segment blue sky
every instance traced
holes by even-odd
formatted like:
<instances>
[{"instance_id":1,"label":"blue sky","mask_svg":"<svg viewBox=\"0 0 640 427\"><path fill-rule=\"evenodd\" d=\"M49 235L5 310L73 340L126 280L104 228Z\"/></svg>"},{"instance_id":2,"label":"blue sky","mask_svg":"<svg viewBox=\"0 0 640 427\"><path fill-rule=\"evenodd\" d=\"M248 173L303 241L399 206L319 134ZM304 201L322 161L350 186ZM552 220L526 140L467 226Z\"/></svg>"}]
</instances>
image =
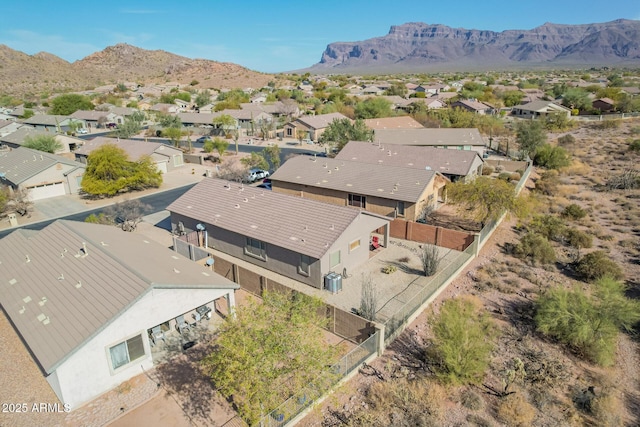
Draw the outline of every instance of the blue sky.
<instances>
[{"instance_id":1,"label":"blue sky","mask_svg":"<svg viewBox=\"0 0 640 427\"><path fill-rule=\"evenodd\" d=\"M0 18L0 43L29 54L45 51L72 62L117 43L127 43L146 49L160 49L191 58L202 58L235 63L258 71L275 72L305 68L318 62L327 44L338 41L358 41L387 34L390 26L411 22L421 22L473 29L500 31L507 29L531 29L544 23L579 24L609 21L620 18L640 20L640 0L522 1L454 1L410 0L406 1L354 0L287 1L283 0L226 1L222 0L198 1L129 1L113 0L106 2L66 0L54 3L37 0L3 2Z\"/></svg>"}]
</instances>

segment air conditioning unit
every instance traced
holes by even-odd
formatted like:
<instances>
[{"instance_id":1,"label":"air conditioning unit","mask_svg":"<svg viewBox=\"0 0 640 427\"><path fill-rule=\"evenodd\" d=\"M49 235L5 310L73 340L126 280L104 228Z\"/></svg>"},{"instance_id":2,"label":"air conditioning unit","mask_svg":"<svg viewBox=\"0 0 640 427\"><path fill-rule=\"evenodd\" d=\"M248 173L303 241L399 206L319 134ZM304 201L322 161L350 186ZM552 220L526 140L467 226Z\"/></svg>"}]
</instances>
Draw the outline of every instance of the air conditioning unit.
<instances>
[{"instance_id":1,"label":"air conditioning unit","mask_svg":"<svg viewBox=\"0 0 640 427\"><path fill-rule=\"evenodd\" d=\"M340 292L342 289L342 275L337 273L331 272L324 276L324 286L325 290L329 291L334 294Z\"/></svg>"}]
</instances>

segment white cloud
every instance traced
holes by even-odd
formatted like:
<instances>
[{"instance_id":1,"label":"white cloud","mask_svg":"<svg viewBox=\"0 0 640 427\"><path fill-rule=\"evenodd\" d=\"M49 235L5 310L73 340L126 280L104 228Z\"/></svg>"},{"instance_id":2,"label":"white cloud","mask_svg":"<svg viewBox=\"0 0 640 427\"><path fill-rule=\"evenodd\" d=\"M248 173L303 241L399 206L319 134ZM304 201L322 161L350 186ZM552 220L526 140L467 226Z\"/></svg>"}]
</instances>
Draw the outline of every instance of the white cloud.
<instances>
[{"instance_id":1,"label":"white cloud","mask_svg":"<svg viewBox=\"0 0 640 427\"><path fill-rule=\"evenodd\" d=\"M7 30L8 37L0 39L0 43L5 44L13 49L21 51L31 55L43 51L53 54L71 62L82 58L92 53L101 49L94 45L88 42L71 41L59 35L51 34L42 34L27 30Z\"/></svg>"}]
</instances>

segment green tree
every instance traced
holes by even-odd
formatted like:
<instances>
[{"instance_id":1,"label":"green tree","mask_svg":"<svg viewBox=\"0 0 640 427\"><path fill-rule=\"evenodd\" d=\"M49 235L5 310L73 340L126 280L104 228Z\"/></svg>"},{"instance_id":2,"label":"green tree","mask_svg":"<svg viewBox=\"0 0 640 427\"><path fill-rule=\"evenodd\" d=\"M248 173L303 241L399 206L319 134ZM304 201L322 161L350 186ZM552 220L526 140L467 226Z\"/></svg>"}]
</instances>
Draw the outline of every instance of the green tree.
<instances>
[{"instance_id":1,"label":"green tree","mask_svg":"<svg viewBox=\"0 0 640 427\"><path fill-rule=\"evenodd\" d=\"M430 319L434 336L433 340L435 352L434 356L440 361L441 367L439 376L446 381L454 384L479 383L489 366L489 358L494 346L493 342L496 335L496 327L490 318L482 309L481 301L471 297L462 297L445 301L438 316L432 315Z\"/></svg>"},{"instance_id":2,"label":"green tree","mask_svg":"<svg viewBox=\"0 0 640 427\"><path fill-rule=\"evenodd\" d=\"M352 123L350 119L334 119L320 137L318 142L321 144L335 144L338 150L342 149L347 142L352 141L373 141L373 131L366 126L363 120L359 119Z\"/></svg>"},{"instance_id":3,"label":"green tree","mask_svg":"<svg viewBox=\"0 0 640 427\"><path fill-rule=\"evenodd\" d=\"M88 164L81 183L82 192L95 197L113 196L119 193L136 190L159 187L162 182L162 174L148 156L136 162L130 161L125 151L112 144L106 144L92 152L88 159Z\"/></svg>"},{"instance_id":4,"label":"green tree","mask_svg":"<svg viewBox=\"0 0 640 427\"><path fill-rule=\"evenodd\" d=\"M532 120L530 121L521 121L516 124L516 139L519 145L521 153L525 157L535 153L536 150L546 142L547 138L547 134L540 120Z\"/></svg>"},{"instance_id":5,"label":"green tree","mask_svg":"<svg viewBox=\"0 0 640 427\"><path fill-rule=\"evenodd\" d=\"M220 138L215 138L213 141L213 149L217 152L220 159L222 159L223 155L227 151L229 144L230 143L225 140Z\"/></svg>"},{"instance_id":6,"label":"green tree","mask_svg":"<svg viewBox=\"0 0 640 427\"><path fill-rule=\"evenodd\" d=\"M231 134L231 133L237 129L238 123L236 119L232 116L228 114L222 114L213 118L212 123L216 128L223 129L228 138Z\"/></svg>"},{"instance_id":7,"label":"green tree","mask_svg":"<svg viewBox=\"0 0 640 427\"><path fill-rule=\"evenodd\" d=\"M588 92L580 88L568 88L563 95L562 104L567 107L571 109L577 109L581 111L590 111L592 108L592 102Z\"/></svg>"},{"instance_id":8,"label":"green tree","mask_svg":"<svg viewBox=\"0 0 640 427\"><path fill-rule=\"evenodd\" d=\"M550 290L543 294L536 303L537 311L535 318L538 329L543 333L554 337L591 361L604 366L612 365L615 359L616 341L620 329L631 330L634 324L640 320L640 303L626 297L624 284L610 277L603 277L594 283L588 292L576 286L572 290L559 287Z\"/></svg>"},{"instance_id":9,"label":"green tree","mask_svg":"<svg viewBox=\"0 0 640 427\"><path fill-rule=\"evenodd\" d=\"M31 109L26 109L25 107L23 114L19 117L22 119L27 119L34 116L35 112Z\"/></svg>"},{"instance_id":10,"label":"green tree","mask_svg":"<svg viewBox=\"0 0 640 427\"><path fill-rule=\"evenodd\" d=\"M320 300L300 293L282 293L270 292L264 294L262 303L252 300L246 305L237 308L233 316L228 316L220 327L216 347L202 362L205 371L209 374L218 390L235 404L241 417L251 425L311 382L317 385L318 377L327 377L327 368L336 358L336 348L326 344L322 327L326 325L326 319L319 314L323 305Z\"/></svg>"},{"instance_id":11,"label":"green tree","mask_svg":"<svg viewBox=\"0 0 640 427\"><path fill-rule=\"evenodd\" d=\"M9 188L6 186L0 185L0 216L4 216L6 214L7 208L8 203L10 199L10 195Z\"/></svg>"},{"instance_id":12,"label":"green tree","mask_svg":"<svg viewBox=\"0 0 640 427\"><path fill-rule=\"evenodd\" d=\"M171 127L174 128L178 128L178 129L182 128L182 122L178 116L161 113L156 114L156 119L159 125L165 128Z\"/></svg>"},{"instance_id":13,"label":"green tree","mask_svg":"<svg viewBox=\"0 0 640 427\"><path fill-rule=\"evenodd\" d=\"M467 183L463 181L453 183L446 185L447 197L450 202L458 205L465 214L480 222L483 226L488 221L497 219L506 211L514 211L516 207L516 202L515 187L507 181L501 180L496 180L486 177L479 177L472 181Z\"/></svg>"},{"instance_id":14,"label":"green tree","mask_svg":"<svg viewBox=\"0 0 640 427\"><path fill-rule=\"evenodd\" d=\"M131 117L126 117L123 124L119 125L115 133L118 137L126 139L131 137L139 133L142 129L142 121L139 116L135 115L129 116Z\"/></svg>"},{"instance_id":15,"label":"green tree","mask_svg":"<svg viewBox=\"0 0 640 427\"><path fill-rule=\"evenodd\" d=\"M200 92L199 92L195 99L195 102L198 107L202 107L210 103L211 101L211 95L210 91L206 89Z\"/></svg>"},{"instance_id":16,"label":"green tree","mask_svg":"<svg viewBox=\"0 0 640 427\"><path fill-rule=\"evenodd\" d=\"M616 280L620 280L624 278L624 274L622 269L619 265L609 258L608 254L600 249L589 253L580 259L576 264L575 269L578 276L584 280L589 281L594 281L606 276L610 277Z\"/></svg>"},{"instance_id":17,"label":"green tree","mask_svg":"<svg viewBox=\"0 0 640 427\"><path fill-rule=\"evenodd\" d=\"M180 141L185 134L185 132L180 128L173 127L169 127L162 130L162 136L168 138L175 147L180 147Z\"/></svg>"},{"instance_id":18,"label":"green tree","mask_svg":"<svg viewBox=\"0 0 640 427\"><path fill-rule=\"evenodd\" d=\"M245 157L241 159L242 164L249 168L249 169L254 168L262 169L264 170L269 168L269 164L263 155L259 153L255 152L251 152L249 157Z\"/></svg>"},{"instance_id":19,"label":"green tree","mask_svg":"<svg viewBox=\"0 0 640 427\"><path fill-rule=\"evenodd\" d=\"M278 169L280 165L280 156L281 152L280 148L277 144L273 144L264 148L262 154L265 159L269 162L272 167L274 171Z\"/></svg>"},{"instance_id":20,"label":"green tree","mask_svg":"<svg viewBox=\"0 0 640 427\"><path fill-rule=\"evenodd\" d=\"M537 148L533 157L534 164L550 169L559 169L568 166L571 162L568 152L564 148L557 146L553 146L547 143L545 143Z\"/></svg>"},{"instance_id":21,"label":"green tree","mask_svg":"<svg viewBox=\"0 0 640 427\"><path fill-rule=\"evenodd\" d=\"M77 94L64 94L53 99L50 114L59 115L69 115L79 110L93 110L94 106L90 99L85 96Z\"/></svg>"},{"instance_id":22,"label":"green tree","mask_svg":"<svg viewBox=\"0 0 640 427\"><path fill-rule=\"evenodd\" d=\"M54 154L62 149L63 145L57 140L55 135L50 135L38 134L40 135L29 136L25 137L25 140L23 146L27 148L35 149L36 150Z\"/></svg>"},{"instance_id":23,"label":"green tree","mask_svg":"<svg viewBox=\"0 0 640 427\"><path fill-rule=\"evenodd\" d=\"M549 264L555 262L556 258L555 251L547 239L543 236L537 233L527 233L514 248L514 255L519 258L525 259L529 261L534 265L539 264Z\"/></svg>"},{"instance_id":24,"label":"green tree","mask_svg":"<svg viewBox=\"0 0 640 427\"><path fill-rule=\"evenodd\" d=\"M359 119L368 119L373 118L388 117L392 115L391 102L381 97L371 97L355 105L355 116Z\"/></svg>"},{"instance_id":25,"label":"green tree","mask_svg":"<svg viewBox=\"0 0 640 427\"><path fill-rule=\"evenodd\" d=\"M524 95L524 93L520 91L507 91L502 94L502 99L505 106L506 107L511 107L520 104Z\"/></svg>"}]
</instances>

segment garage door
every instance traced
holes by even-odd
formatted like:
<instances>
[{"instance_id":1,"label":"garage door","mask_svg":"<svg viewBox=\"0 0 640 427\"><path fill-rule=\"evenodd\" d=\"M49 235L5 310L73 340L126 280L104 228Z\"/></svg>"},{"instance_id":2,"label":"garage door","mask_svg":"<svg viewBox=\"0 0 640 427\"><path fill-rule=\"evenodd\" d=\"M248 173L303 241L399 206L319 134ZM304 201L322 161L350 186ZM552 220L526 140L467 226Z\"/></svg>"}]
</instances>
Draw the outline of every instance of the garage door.
<instances>
[{"instance_id":1,"label":"garage door","mask_svg":"<svg viewBox=\"0 0 640 427\"><path fill-rule=\"evenodd\" d=\"M30 199L33 201L59 196L65 195L65 191L64 182L55 183L30 187L29 189Z\"/></svg>"},{"instance_id":2,"label":"garage door","mask_svg":"<svg viewBox=\"0 0 640 427\"><path fill-rule=\"evenodd\" d=\"M157 168L162 174L166 174L167 172L167 162L165 161L160 162L156 163Z\"/></svg>"}]
</instances>

